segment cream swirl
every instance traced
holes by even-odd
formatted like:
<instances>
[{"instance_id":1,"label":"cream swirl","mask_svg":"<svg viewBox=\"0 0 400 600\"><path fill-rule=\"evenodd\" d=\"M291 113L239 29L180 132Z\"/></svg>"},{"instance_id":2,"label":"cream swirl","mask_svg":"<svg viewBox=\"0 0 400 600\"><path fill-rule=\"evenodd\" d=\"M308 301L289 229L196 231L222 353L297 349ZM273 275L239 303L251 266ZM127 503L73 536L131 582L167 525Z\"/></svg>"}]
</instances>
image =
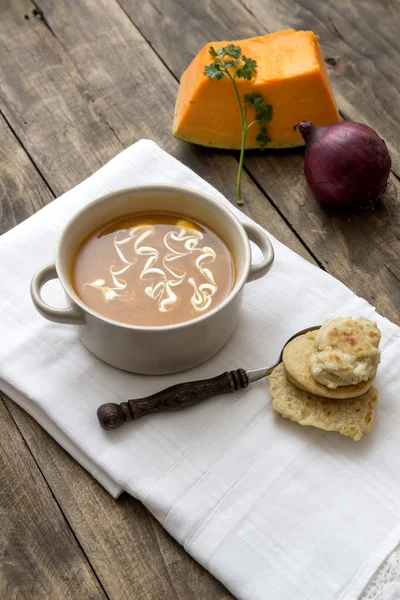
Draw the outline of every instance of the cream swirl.
<instances>
[{"instance_id":1,"label":"cream swirl","mask_svg":"<svg viewBox=\"0 0 400 600\"><path fill-rule=\"evenodd\" d=\"M108 270L112 281L112 286L107 286L105 279L101 278L86 284L97 289L102 292L106 302L117 299L128 302L137 298L134 290L128 289L128 283L124 277L140 259L145 261L139 275L140 280L149 282L144 291L147 296L156 301L159 312L166 312L177 306L180 301L179 288L185 281L194 289L190 301L195 311L202 312L208 309L212 303L212 299L218 289L213 273L209 267L216 259L216 251L209 246L199 247L199 243L204 237L202 233L196 229L183 227L169 231L163 236L163 248L161 252L151 245L149 238L155 235L155 227L151 225L143 225L119 231L115 234L113 242L116 253L123 266L112 265ZM194 275L174 265L174 261L197 254L194 263Z\"/></svg>"}]
</instances>

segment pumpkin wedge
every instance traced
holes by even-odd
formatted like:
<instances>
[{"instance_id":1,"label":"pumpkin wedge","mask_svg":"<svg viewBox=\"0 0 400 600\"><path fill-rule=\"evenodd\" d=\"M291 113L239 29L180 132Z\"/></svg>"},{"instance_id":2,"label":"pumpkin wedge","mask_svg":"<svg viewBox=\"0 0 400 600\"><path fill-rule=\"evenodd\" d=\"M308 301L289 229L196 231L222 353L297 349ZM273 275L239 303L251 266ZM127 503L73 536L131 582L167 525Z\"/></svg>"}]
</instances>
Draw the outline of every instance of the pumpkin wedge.
<instances>
[{"instance_id":1,"label":"pumpkin wedge","mask_svg":"<svg viewBox=\"0 0 400 600\"><path fill-rule=\"evenodd\" d=\"M292 127L295 122L306 120L320 126L338 122L339 117L317 36L312 31L296 31L291 29L263 36L237 41L210 42L198 53L182 76L176 106L173 127L173 135L185 141L216 148L241 149L241 133L239 109L231 81L227 77L221 80L211 79L204 74L204 67L212 62L208 47L213 46L215 50L230 43L240 46L243 54L257 60L257 71L251 80L236 79L242 103L246 94L258 91L273 108L273 117L268 126L268 134L271 140L267 148L285 148L301 146L304 142L299 132ZM252 127L246 137L246 148L258 148L256 137L258 128ZM248 123L254 119L254 109L248 109Z\"/></svg>"}]
</instances>

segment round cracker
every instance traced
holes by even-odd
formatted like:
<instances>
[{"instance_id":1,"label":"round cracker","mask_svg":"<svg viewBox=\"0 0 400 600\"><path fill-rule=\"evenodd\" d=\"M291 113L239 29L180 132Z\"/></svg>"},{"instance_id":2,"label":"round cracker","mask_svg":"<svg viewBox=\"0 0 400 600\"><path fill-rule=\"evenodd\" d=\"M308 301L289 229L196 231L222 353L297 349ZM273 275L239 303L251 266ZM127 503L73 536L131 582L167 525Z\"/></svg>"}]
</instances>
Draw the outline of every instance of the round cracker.
<instances>
[{"instance_id":1,"label":"round cracker","mask_svg":"<svg viewBox=\"0 0 400 600\"><path fill-rule=\"evenodd\" d=\"M352 437L356 441L361 439L362 435L371 431L374 424L376 406L378 401L378 394L376 389L372 387L362 395L354 398L335 400L320 397L300 389L287 379L283 366L281 362L274 370L269 378L270 391L272 398L272 409L284 417L305 426L311 426L328 431L336 431L344 435Z\"/></svg>"},{"instance_id":2,"label":"round cracker","mask_svg":"<svg viewBox=\"0 0 400 600\"><path fill-rule=\"evenodd\" d=\"M310 359L313 349L313 345L316 333L314 330L295 338L287 344L283 352L282 361L289 381L301 389L325 398L338 399L354 398L364 394L372 386L373 378L355 385L341 386L335 389L329 388L315 380L311 374Z\"/></svg>"}]
</instances>

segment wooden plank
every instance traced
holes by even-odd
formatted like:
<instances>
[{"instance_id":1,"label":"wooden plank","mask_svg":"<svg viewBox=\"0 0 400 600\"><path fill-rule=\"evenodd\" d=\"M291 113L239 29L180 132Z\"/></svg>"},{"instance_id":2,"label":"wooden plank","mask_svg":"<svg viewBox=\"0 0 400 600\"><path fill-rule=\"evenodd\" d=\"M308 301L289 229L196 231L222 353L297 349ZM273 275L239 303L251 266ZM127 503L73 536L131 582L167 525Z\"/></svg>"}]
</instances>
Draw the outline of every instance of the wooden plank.
<instances>
[{"instance_id":1,"label":"wooden plank","mask_svg":"<svg viewBox=\"0 0 400 600\"><path fill-rule=\"evenodd\" d=\"M78 600L100 600L106 597L78 544L74 538L41 474L2 400L0 399L0 496L0 597L9 600L43 600L44 598Z\"/></svg>"},{"instance_id":2,"label":"wooden plank","mask_svg":"<svg viewBox=\"0 0 400 600\"><path fill-rule=\"evenodd\" d=\"M225 600L231 599L221 584L185 553L184 549L169 536L141 504L125 493L117 502L82 468L64 451L23 411L7 398L6 403L11 413L70 525L75 532L84 551L108 595L114 600L136 598L146 600Z\"/></svg>"},{"instance_id":3,"label":"wooden plank","mask_svg":"<svg viewBox=\"0 0 400 600\"><path fill-rule=\"evenodd\" d=\"M206 152L179 142L170 135L177 88L177 83L117 4L108 0L87 0L77 3L72 0L36 2L34 6L29 0L14 0L9 2L0 22L0 35L4 41L0 69L3 94L0 105L7 119L46 180L57 194L67 190L92 172L122 148L143 137L151 138L201 175L230 198L234 198L237 163L229 152ZM247 199L245 212L259 222L268 224L268 229L283 242L307 259L312 260L304 246L249 178L245 176L243 189ZM40 20L32 16L33 10L40 15Z\"/></svg>"},{"instance_id":4,"label":"wooden plank","mask_svg":"<svg viewBox=\"0 0 400 600\"><path fill-rule=\"evenodd\" d=\"M50 181L52 190L58 195L84 179L122 149L122 144L96 110L96 95L62 49L43 21L34 17L35 5L28 0L8 1L2 10L0 22L0 37L2 41L0 68L0 108L30 156L34 157L34 161L45 180Z\"/></svg>"},{"instance_id":5,"label":"wooden plank","mask_svg":"<svg viewBox=\"0 0 400 600\"><path fill-rule=\"evenodd\" d=\"M345 212L323 207L316 202L308 190L303 175L303 150L288 151L248 152L245 164L248 171L269 196L324 268L377 307L380 312L399 324L398 301L400 294L400 235L400 214L398 210L399 182L394 176L383 201L373 211L359 212ZM239 3L233 0L231 10L227 11L217 1L211 4L207 1L178 2L173 6L166 0L158 0L145 4L143 11L139 10L140 0L119 0L128 14L177 78L185 67L183 63L209 39L237 39L244 35L255 35L268 28L275 29L286 26L274 16L281 11L281 4L268 0L262 3L254 2L252 14ZM369 119L369 113L363 113L365 104L371 103L378 110L371 93L364 96L366 101L358 105L364 120ZM282 15L299 14L294 4L285 0ZM359 78L355 77L355 85L364 81L362 73ZM190 34L182 35L183 25ZM172 9L176 19L172 24ZM351 90L348 97L350 102L353 96ZM382 113L382 123L387 115ZM202 23L201 30L195 23ZM311 3L323 6L327 3Z\"/></svg>"},{"instance_id":6,"label":"wooden plank","mask_svg":"<svg viewBox=\"0 0 400 600\"><path fill-rule=\"evenodd\" d=\"M26 218L51 201L53 197L51 192L17 140L6 122L0 115L0 137L1 141L0 148L0 235Z\"/></svg>"},{"instance_id":7,"label":"wooden plank","mask_svg":"<svg viewBox=\"0 0 400 600\"><path fill-rule=\"evenodd\" d=\"M400 186L397 180L393 177L390 190L373 211L341 211L331 207L323 207L314 199L303 178L296 180L296 174L301 173L303 166L303 156L294 153L288 156L288 160L283 163L281 157L273 154L268 161L255 154L247 160L247 167L263 186L266 186L273 197L278 193L284 198L290 198L284 204L285 215L296 228L301 229L303 237L327 270L376 307L378 311L396 323L400 324L399 306L400 290L400 215L398 209L398 199L400 192Z\"/></svg>"}]
</instances>

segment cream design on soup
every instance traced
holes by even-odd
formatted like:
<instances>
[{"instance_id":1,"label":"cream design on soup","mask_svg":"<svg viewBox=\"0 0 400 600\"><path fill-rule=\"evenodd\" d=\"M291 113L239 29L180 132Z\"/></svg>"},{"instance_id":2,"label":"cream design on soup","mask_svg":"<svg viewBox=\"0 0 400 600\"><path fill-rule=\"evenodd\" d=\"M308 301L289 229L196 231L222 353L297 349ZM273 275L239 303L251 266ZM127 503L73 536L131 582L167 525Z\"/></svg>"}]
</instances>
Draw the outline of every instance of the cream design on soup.
<instances>
[{"instance_id":1,"label":"cream design on soup","mask_svg":"<svg viewBox=\"0 0 400 600\"><path fill-rule=\"evenodd\" d=\"M187 321L206 312L221 302L230 292L234 284L234 267L232 255L224 241L214 232L204 225L166 213L145 213L130 215L101 227L85 240L77 252L74 263L72 277L75 289L84 302L99 313L118 321L140 325L166 325Z\"/></svg>"},{"instance_id":2,"label":"cream design on soup","mask_svg":"<svg viewBox=\"0 0 400 600\"><path fill-rule=\"evenodd\" d=\"M133 301L136 296L134 290L128 290L126 281L122 277L141 257L145 257L145 263L138 277L143 281L149 280L152 284L145 288L146 295L157 301L159 312L166 312L174 307L178 301L179 287L186 279L193 289L193 293L190 300L194 309L200 312L207 310L212 302L212 298L218 289L213 273L206 265L215 261L216 253L209 245L199 249L198 244L203 238L203 234L199 231L181 228L179 232L172 230L163 236L164 252L160 253L157 249L149 245L145 245L146 240L155 233L153 225L135 227L117 232L113 241L117 257L124 263L123 267L118 269L114 264L110 266L109 271L114 287L108 287L104 278L83 284L97 288L102 292L106 302L119 298L124 301ZM187 272L178 268L174 269L173 261L196 253L195 266L199 274L205 279L204 283L197 284L195 277L187 277ZM133 245L135 255L131 261L127 259L124 253L124 245ZM163 268L155 265L161 264Z\"/></svg>"}]
</instances>

